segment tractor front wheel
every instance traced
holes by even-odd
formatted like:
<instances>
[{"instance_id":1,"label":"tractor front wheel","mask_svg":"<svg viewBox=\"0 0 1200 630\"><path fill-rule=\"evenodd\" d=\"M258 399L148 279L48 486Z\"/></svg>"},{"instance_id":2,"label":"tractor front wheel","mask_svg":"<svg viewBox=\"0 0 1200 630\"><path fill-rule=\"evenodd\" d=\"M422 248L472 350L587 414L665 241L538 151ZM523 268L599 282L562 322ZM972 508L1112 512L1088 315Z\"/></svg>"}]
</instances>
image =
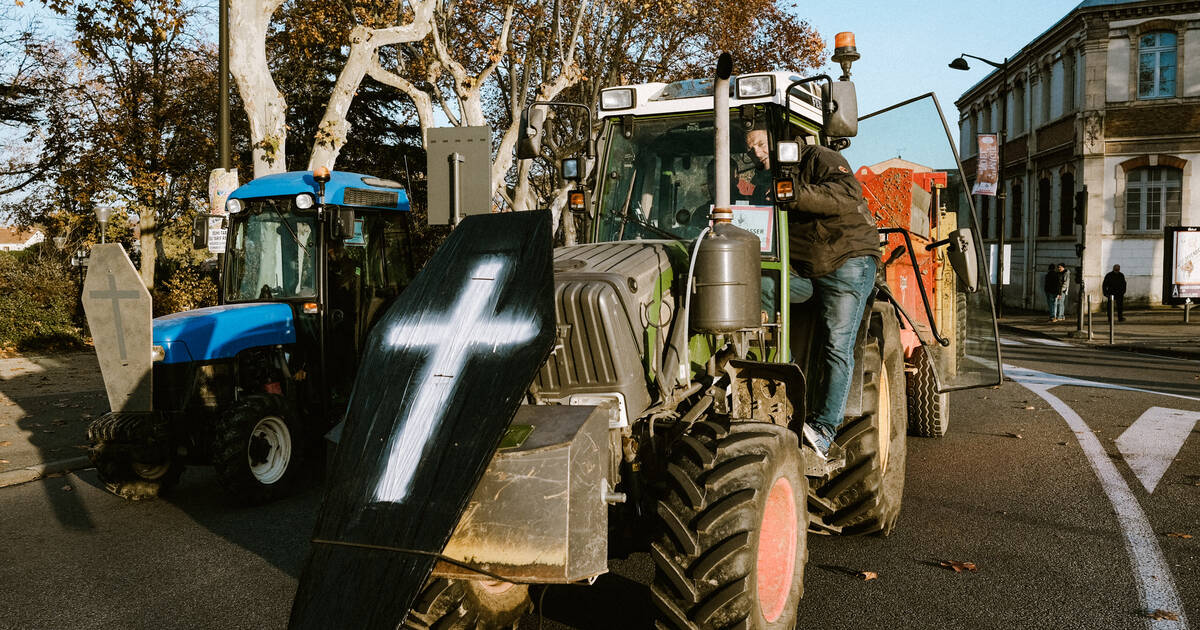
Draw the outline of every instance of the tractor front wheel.
<instances>
[{"instance_id":1,"label":"tractor front wheel","mask_svg":"<svg viewBox=\"0 0 1200 630\"><path fill-rule=\"evenodd\" d=\"M170 440L162 424L153 415L108 413L93 421L87 432L92 445L89 451L89 459L96 469L100 480L108 491L129 500L153 499L163 495L178 483L184 469L183 463L170 453Z\"/></svg>"},{"instance_id":2,"label":"tractor front wheel","mask_svg":"<svg viewBox=\"0 0 1200 630\"><path fill-rule=\"evenodd\" d=\"M807 553L807 513L805 504L806 486L796 434L783 427L767 423L734 422L713 418L698 423L672 447L666 470L668 489L656 509L662 524L662 533L650 546L656 569L651 596L658 610L658 628L686 629L735 627L756 630L790 630L795 625Z\"/></svg>"},{"instance_id":3,"label":"tractor front wheel","mask_svg":"<svg viewBox=\"0 0 1200 630\"><path fill-rule=\"evenodd\" d=\"M462 580L432 577L419 595L402 627L405 630L495 630L515 628L519 620L532 606L528 585L492 580Z\"/></svg>"},{"instance_id":4,"label":"tractor front wheel","mask_svg":"<svg viewBox=\"0 0 1200 630\"><path fill-rule=\"evenodd\" d=\"M275 394L253 394L243 398L217 421L213 462L221 484L236 501L250 505L266 503L288 493L301 473L300 456L303 437L297 420L283 396Z\"/></svg>"}]
</instances>

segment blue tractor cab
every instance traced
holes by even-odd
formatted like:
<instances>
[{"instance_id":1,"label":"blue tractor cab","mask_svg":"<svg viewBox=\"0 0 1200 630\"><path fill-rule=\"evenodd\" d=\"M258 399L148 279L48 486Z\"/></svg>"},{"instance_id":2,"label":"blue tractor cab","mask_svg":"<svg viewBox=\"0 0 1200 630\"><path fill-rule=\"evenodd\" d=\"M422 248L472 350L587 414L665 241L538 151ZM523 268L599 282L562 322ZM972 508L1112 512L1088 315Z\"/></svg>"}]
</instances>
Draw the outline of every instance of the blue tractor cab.
<instances>
[{"instance_id":1,"label":"blue tractor cab","mask_svg":"<svg viewBox=\"0 0 1200 630\"><path fill-rule=\"evenodd\" d=\"M261 503L287 492L300 477L324 464L321 438L343 415L367 332L391 302L405 289L416 271L409 244L412 237L410 202L404 186L394 181L362 174L322 170L266 175L239 187L228 196L224 214L198 217L194 238L197 248L209 244L210 229L225 229L219 305L157 317L153 322L153 415L123 422L112 413L98 420L92 433L93 457L106 484L113 492L134 498L155 494L175 483L185 464L213 464L223 485L239 503Z\"/></svg>"}]
</instances>

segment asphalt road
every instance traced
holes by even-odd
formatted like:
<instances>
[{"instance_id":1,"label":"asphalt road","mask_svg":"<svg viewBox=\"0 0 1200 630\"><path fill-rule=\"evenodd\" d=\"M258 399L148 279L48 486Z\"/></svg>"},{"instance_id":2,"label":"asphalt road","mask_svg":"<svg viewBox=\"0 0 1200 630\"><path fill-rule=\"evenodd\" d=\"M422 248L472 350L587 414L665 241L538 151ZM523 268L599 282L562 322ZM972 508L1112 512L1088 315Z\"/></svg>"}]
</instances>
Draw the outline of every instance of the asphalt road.
<instances>
[{"instance_id":1,"label":"asphalt road","mask_svg":"<svg viewBox=\"0 0 1200 630\"><path fill-rule=\"evenodd\" d=\"M1043 341L1010 337L1003 351L1013 380L998 388L952 394L951 434L940 440L910 438L904 507L896 532L888 538L810 537L805 596L800 607L801 628L1187 628L1200 622L1200 436L1200 363L1050 345ZM191 469L171 499L131 504L104 493L91 470L0 489L0 628L284 628L320 498L319 488L265 507L238 510L225 504L209 469ZM647 628L651 603L644 585L653 569L645 552L612 561L612 571L590 586L563 586L534 591L543 616L529 615L520 628ZM957 573L940 565L952 561L974 563L978 571ZM1156 608L1180 621L1150 619ZM878 579L860 580L859 571L877 572Z\"/></svg>"}]
</instances>

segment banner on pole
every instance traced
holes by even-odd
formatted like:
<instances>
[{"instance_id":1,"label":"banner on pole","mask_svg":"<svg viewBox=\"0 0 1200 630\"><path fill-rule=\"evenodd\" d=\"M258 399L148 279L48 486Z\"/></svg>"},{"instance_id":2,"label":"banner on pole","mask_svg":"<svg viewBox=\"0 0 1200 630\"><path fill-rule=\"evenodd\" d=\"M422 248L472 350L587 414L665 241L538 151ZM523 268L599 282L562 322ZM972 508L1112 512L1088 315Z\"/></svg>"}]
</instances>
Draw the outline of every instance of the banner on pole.
<instances>
[{"instance_id":1,"label":"banner on pole","mask_svg":"<svg viewBox=\"0 0 1200 630\"><path fill-rule=\"evenodd\" d=\"M977 171L976 181L972 189L972 194L993 196L997 195L997 187L999 171L999 154L998 136L994 134L979 134L977 138L978 146Z\"/></svg>"}]
</instances>

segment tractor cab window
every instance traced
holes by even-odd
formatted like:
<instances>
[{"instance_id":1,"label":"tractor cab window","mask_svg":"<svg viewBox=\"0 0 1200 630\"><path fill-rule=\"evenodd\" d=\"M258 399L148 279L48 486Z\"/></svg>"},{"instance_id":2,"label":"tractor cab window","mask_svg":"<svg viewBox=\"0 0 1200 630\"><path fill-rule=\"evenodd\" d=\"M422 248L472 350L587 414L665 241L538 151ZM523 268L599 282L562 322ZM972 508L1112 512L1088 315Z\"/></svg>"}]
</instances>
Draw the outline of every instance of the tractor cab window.
<instances>
[{"instance_id":1,"label":"tractor cab window","mask_svg":"<svg viewBox=\"0 0 1200 630\"><path fill-rule=\"evenodd\" d=\"M225 296L228 302L315 297L316 293L316 235L315 216L292 213L292 198L243 200L244 210L232 216L230 241L226 254Z\"/></svg>"},{"instance_id":2,"label":"tractor cab window","mask_svg":"<svg viewBox=\"0 0 1200 630\"><path fill-rule=\"evenodd\" d=\"M715 200L714 118L709 114L678 117L639 119L634 123L632 136L627 138L621 123L612 124L606 155L599 220L599 239L603 241L642 239L694 239L708 223L710 210ZM760 166L747 146L740 116L734 111L731 115L731 161L725 166L730 172L730 201L735 206L770 206L771 171Z\"/></svg>"}]
</instances>

